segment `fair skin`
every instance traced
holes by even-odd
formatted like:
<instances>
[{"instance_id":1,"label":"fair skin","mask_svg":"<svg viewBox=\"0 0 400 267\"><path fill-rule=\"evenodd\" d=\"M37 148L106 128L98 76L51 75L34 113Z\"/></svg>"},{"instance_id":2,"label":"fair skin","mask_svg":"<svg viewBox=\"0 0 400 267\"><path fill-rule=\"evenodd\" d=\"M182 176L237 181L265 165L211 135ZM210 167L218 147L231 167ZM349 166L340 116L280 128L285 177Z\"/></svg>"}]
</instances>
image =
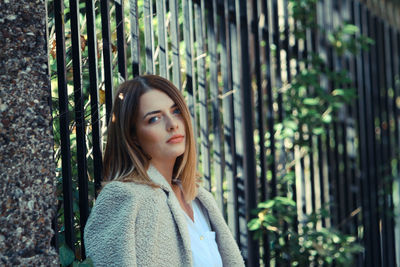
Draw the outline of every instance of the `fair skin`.
<instances>
[{"instance_id":1,"label":"fair skin","mask_svg":"<svg viewBox=\"0 0 400 267\"><path fill-rule=\"evenodd\" d=\"M183 154L185 150L185 142L186 134L184 120L179 109L171 98L163 92L155 89L143 94L140 98L139 111L137 123L137 141L146 154L151 157L150 163L161 173L170 185L179 201L182 208L193 221L193 212L190 206L184 199L183 194L178 186L172 183L173 168L177 157Z\"/></svg>"}]
</instances>

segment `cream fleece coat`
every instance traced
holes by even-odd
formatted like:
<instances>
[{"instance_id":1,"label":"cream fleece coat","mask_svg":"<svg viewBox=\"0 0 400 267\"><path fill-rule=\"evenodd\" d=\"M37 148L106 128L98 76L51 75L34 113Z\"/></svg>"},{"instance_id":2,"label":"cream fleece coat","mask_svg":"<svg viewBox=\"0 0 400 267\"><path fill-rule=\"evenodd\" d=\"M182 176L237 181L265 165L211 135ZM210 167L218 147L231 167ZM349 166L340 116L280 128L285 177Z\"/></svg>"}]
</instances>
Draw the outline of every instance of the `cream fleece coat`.
<instances>
[{"instance_id":1,"label":"cream fleece coat","mask_svg":"<svg viewBox=\"0 0 400 267\"><path fill-rule=\"evenodd\" d=\"M148 186L131 183L126 183L114 181L105 186L98 197L87 222L84 233L84 240L87 255L91 258L96 266L145 266L152 267L163 266L167 267L192 266L192 257L190 247L190 239L185 218L179 203L169 184L161 174L151 165L148 171L149 177L161 187L155 189ZM224 266L233 267L245 265L237 245L212 195L203 188L199 188L197 198L208 213L212 229L216 234L216 239Z\"/></svg>"}]
</instances>

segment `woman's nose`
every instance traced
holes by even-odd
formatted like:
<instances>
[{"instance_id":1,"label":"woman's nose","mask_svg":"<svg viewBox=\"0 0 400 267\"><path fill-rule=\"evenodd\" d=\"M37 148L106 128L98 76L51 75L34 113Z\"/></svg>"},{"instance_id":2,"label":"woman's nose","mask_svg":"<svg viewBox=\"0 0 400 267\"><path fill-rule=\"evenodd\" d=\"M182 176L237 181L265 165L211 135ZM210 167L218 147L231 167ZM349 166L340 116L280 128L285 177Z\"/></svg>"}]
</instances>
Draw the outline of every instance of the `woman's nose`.
<instances>
[{"instance_id":1,"label":"woman's nose","mask_svg":"<svg viewBox=\"0 0 400 267\"><path fill-rule=\"evenodd\" d=\"M173 116L168 116L167 123L167 130L173 130L177 128L178 128L178 123L177 119Z\"/></svg>"}]
</instances>

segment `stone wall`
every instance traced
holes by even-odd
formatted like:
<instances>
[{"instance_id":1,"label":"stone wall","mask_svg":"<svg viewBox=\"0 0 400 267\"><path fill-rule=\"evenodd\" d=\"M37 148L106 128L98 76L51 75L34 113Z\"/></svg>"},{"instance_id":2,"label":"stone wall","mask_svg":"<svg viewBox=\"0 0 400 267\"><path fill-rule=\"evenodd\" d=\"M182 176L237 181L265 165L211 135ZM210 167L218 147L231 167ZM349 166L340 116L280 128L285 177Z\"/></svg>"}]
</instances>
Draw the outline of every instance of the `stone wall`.
<instances>
[{"instance_id":1,"label":"stone wall","mask_svg":"<svg viewBox=\"0 0 400 267\"><path fill-rule=\"evenodd\" d=\"M51 108L50 104L51 96L48 72L48 59L46 39L46 0L1 0L0 5L0 194L1 200L0 227L0 266L59 266L57 253L50 243L53 236L52 221L56 213L56 194L55 164L53 157L53 142Z\"/></svg>"}]
</instances>

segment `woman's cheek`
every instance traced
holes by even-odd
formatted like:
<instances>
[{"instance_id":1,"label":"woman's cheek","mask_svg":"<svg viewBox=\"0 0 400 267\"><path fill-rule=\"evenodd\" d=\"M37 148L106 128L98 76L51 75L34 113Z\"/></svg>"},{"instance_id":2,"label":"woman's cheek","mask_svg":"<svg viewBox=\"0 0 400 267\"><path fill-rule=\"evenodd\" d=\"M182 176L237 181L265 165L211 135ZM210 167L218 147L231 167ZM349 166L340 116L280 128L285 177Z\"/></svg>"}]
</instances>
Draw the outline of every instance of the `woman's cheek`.
<instances>
[{"instance_id":1,"label":"woman's cheek","mask_svg":"<svg viewBox=\"0 0 400 267\"><path fill-rule=\"evenodd\" d=\"M145 129L142 133L142 143L146 143L141 145L145 145L146 147L150 147L159 143L160 142L161 142L162 137L160 133L161 133L161 129L159 129L160 127L155 126Z\"/></svg>"}]
</instances>

